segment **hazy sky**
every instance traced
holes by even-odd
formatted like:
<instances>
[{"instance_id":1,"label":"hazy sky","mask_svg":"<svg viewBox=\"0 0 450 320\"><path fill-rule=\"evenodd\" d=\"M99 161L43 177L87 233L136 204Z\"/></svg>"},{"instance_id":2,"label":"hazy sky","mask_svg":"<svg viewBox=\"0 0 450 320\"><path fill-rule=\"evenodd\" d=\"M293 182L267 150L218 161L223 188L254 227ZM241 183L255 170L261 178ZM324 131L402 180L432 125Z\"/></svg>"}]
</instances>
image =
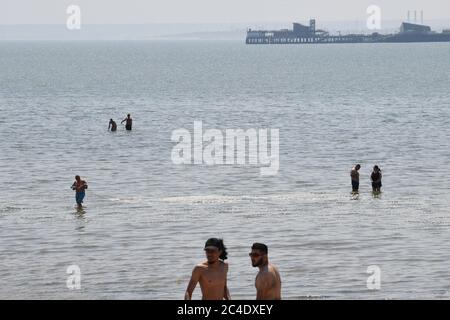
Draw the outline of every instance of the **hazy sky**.
<instances>
[{"instance_id":1,"label":"hazy sky","mask_svg":"<svg viewBox=\"0 0 450 320\"><path fill-rule=\"evenodd\" d=\"M365 20L367 6L374 4L380 6L382 10L382 18L388 20L398 20L405 19L407 10L417 10L420 20L420 10L424 10L425 20L450 18L450 0L0 0L0 24L65 24L67 16L66 9L71 4L79 5L82 13L82 24L135 24L158 23L243 23L257 21L278 22L305 21L312 17L320 21L349 20Z\"/></svg>"}]
</instances>

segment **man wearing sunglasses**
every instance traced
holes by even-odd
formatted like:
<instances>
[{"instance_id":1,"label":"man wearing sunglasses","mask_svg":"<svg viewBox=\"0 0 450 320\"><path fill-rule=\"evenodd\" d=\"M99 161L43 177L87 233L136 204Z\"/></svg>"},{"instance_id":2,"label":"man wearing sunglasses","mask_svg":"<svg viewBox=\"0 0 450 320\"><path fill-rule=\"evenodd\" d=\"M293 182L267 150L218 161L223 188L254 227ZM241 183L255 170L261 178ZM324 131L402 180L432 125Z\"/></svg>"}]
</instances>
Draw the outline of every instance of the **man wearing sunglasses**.
<instances>
[{"instance_id":1,"label":"man wearing sunglasses","mask_svg":"<svg viewBox=\"0 0 450 320\"><path fill-rule=\"evenodd\" d=\"M253 250L249 254L253 267L258 267L259 271L256 277L255 282L255 286L257 291L257 295L256 300L281 300L281 278L279 273L276 267L269 262L268 257L268 248L265 244L259 243L254 243L251 249Z\"/></svg>"},{"instance_id":2,"label":"man wearing sunglasses","mask_svg":"<svg viewBox=\"0 0 450 320\"><path fill-rule=\"evenodd\" d=\"M185 294L185 300L192 300L192 294L197 284L200 283L202 294L202 300L230 300L230 295L227 286L227 280L228 264L223 261L227 259L227 252L222 239L212 238L207 240L204 249L207 260L197 265L194 269Z\"/></svg>"}]
</instances>

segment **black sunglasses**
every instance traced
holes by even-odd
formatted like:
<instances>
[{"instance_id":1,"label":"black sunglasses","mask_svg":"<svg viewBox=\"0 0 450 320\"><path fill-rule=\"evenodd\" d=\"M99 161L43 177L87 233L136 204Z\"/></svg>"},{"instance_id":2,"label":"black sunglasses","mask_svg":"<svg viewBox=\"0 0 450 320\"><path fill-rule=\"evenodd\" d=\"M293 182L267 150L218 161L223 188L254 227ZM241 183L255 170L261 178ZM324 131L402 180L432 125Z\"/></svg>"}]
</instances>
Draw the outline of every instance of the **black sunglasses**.
<instances>
[{"instance_id":1,"label":"black sunglasses","mask_svg":"<svg viewBox=\"0 0 450 320\"><path fill-rule=\"evenodd\" d=\"M249 253L249 256L252 257L258 257L262 256L262 254L254 253Z\"/></svg>"}]
</instances>

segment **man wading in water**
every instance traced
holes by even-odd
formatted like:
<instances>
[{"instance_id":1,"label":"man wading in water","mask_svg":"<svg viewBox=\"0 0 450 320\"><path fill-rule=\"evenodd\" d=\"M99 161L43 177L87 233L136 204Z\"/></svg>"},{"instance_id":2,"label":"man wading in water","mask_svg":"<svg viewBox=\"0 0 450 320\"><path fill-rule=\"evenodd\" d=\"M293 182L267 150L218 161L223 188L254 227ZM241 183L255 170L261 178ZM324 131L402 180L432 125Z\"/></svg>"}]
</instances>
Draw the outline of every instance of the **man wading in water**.
<instances>
[{"instance_id":1,"label":"man wading in water","mask_svg":"<svg viewBox=\"0 0 450 320\"><path fill-rule=\"evenodd\" d=\"M358 163L355 167L353 167L350 173L351 178L352 188L353 193L358 193L359 191L359 171L361 167Z\"/></svg>"},{"instance_id":2,"label":"man wading in water","mask_svg":"<svg viewBox=\"0 0 450 320\"><path fill-rule=\"evenodd\" d=\"M230 295L227 286L227 280L228 264L223 261L227 259L227 252L222 239L212 238L206 241L204 252L205 250L207 260L194 267L190 281L185 294L185 300L192 300L192 294L197 284L200 283L202 294L202 300L230 300Z\"/></svg>"},{"instance_id":3,"label":"man wading in water","mask_svg":"<svg viewBox=\"0 0 450 320\"><path fill-rule=\"evenodd\" d=\"M381 182L382 177L381 170L377 165L375 165L371 174L372 188L374 193L378 193L381 192L382 183Z\"/></svg>"},{"instance_id":4,"label":"man wading in water","mask_svg":"<svg viewBox=\"0 0 450 320\"><path fill-rule=\"evenodd\" d=\"M112 119L111 118L109 124L108 129L109 130L110 128L112 132L115 132L117 130L117 126L116 122Z\"/></svg>"},{"instance_id":5,"label":"man wading in water","mask_svg":"<svg viewBox=\"0 0 450 320\"><path fill-rule=\"evenodd\" d=\"M76 196L75 194L76 201L78 208L82 208L83 198L84 200L85 195L85 191L88 187L87 183L85 180L81 180L80 176L78 175L75 176L75 181L71 187L72 189L76 191Z\"/></svg>"},{"instance_id":6,"label":"man wading in water","mask_svg":"<svg viewBox=\"0 0 450 320\"><path fill-rule=\"evenodd\" d=\"M125 126L126 130L131 131L132 129L132 121L131 116L129 113L125 119L121 121L121 125L124 122L126 122Z\"/></svg>"}]
</instances>

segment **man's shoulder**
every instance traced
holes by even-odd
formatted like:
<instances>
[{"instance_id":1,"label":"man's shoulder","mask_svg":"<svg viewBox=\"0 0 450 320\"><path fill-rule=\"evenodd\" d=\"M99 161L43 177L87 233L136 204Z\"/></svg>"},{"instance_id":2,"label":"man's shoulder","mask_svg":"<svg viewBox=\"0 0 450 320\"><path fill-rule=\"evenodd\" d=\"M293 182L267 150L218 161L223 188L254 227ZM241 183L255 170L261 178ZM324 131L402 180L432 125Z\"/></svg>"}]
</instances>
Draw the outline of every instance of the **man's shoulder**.
<instances>
[{"instance_id":1,"label":"man's shoulder","mask_svg":"<svg viewBox=\"0 0 450 320\"><path fill-rule=\"evenodd\" d=\"M256 277L255 282L257 288L261 288L270 286L271 283L273 283L274 276L273 273L268 270L263 270L265 271L260 271Z\"/></svg>"},{"instance_id":2,"label":"man's shoulder","mask_svg":"<svg viewBox=\"0 0 450 320\"><path fill-rule=\"evenodd\" d=\"M270 280L274 278L276 278L276 273L278 273L278 269L273 265L269 265L267 269L260 271L258 275L259 278L265 280Z\"/></svg>"},{"instance_id":3,"label":"man's shoulder","mask_svg":"<svg viewBox=\"0 0 450 320\"><path fill-rule=\"evenodd\" d=\"M256 279L256 286L261 288L264 287L271 287L276 283L277 279L277 273L276 269L269 268L268 270L262 271L259 273Z\"/></svg>"},{"instance_id":4,"label":"man's shoulder","mask_svg":"<svg viewBox=\"0 0 450 320\"><path fill-rule=\"evenodd\" d=\"M261 269L258 273L256 277L257 279L261 279L266 277L271 275L270 274L269 268L266 269L262 270Z\"/></svg>"},{"instance_id":5,"label":"man's shoulder","mask_svg":"<svg viewBox=\"0 0 450 320\"><path fill-rule=\"evenodd\" d=\"M278 268L274 265L271 264L270 267L271 267L272 275L276 277L279 277L280 274Z\"/></svg>"},{"instance_id":6,"label":"man's shoulder","mask_svg":"<svg viewBox=\"0 0 450 320\"><path fill-rule=\"evenodd\" d=\"M194 270L201 271L205 270L206 268L207 270L207 264L206 262L202 262L198 264L194 267Z\"/></svg>"},{"instance_id":7,"label":"man's shoulder","mask_svg":"<svg viewBox=\"0 0 450 320\"><path fill-rule=\"evenodd\" d=\"M195 266L194 267L192 273L198 277L202 277L206 269L206 267L201 263L200 263Z\"/></svg>"}]
</instances>

